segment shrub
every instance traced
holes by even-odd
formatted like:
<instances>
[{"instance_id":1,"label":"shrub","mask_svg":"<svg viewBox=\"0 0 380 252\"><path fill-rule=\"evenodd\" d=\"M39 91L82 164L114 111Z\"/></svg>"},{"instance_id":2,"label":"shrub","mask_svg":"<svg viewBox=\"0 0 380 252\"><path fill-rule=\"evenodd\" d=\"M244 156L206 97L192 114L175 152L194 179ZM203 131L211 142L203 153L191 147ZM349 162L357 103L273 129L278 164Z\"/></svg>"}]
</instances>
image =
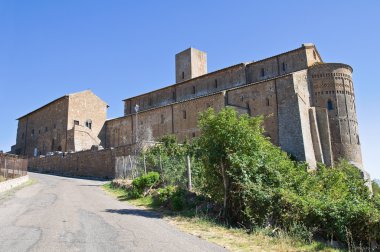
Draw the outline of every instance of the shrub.
<instances>
[{"instance_id":1,"label":"shrub","mask_svg":"<svg viewBox=\"0 0 380 252\"><path fill-rule=\"evenodd\" d=\"M173 186L168 186L164 188L159 188L157 191L156 197L155 198L159 205L163 205L168 202L171 197L172 197L176 190L177 189Z\"/></svg>"},{"instance_id":2,"label":"shrub","mask_svg":"<svg viewBox=\"0 0 380 252\"><path fill-rule=\"evenodd\" d=\"M183 189L177 187L171 186L166 186L168 187L158 189L155 196L155 201L160 205L168 208L174 211L181 211L190 206L188 202L188 198L190 199L192 194Z\"/></svg>"},{"instance_id":3,"label":"shrub","mask_svg":"<svg viewBox=\"0 0 380 252\"><path fill-rule=\"evenodd\" d=\"M141 197L146 189L148 189L158 184L159 182L160 177L158 173L156 172L149 172L145 175L143 175L137 178L132 181L132 190L130 191L131 197L136 198Z\"/></svg>"}]
</instances>

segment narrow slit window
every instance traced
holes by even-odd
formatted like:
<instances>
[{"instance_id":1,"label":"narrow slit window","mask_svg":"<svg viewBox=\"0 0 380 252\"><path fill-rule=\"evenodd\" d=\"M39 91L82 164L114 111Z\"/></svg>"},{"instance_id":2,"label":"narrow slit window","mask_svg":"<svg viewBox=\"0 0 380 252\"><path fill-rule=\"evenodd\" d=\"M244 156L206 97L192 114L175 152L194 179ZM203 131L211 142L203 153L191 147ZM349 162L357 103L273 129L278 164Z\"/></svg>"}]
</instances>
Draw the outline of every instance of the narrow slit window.
<instances>
[{"instance_id":1,"label":"narrow slit window","mask_svg":"<svg viewBox=\"0 0 380 252\"><path fill-rule=\"evenodd\" d=\"M186 119L187 118L187 114L185 109L183 112L183 119Z\"/></svg>"},{"instance_id":2,"label":"narrow slit window","mask_svg":"<svg viewBox=\"0 0 380 252\"><path fill-rule=\"evenodd\" d=\"M214 86L216 90L218 87L218 83L216 79L215 78Z\"/></svg>"},{"instance_id":3,"label":"narrow slit window","mask_svg":"<svg viewBox=\"0 0 380 252\"><path fill-rule=\"evenodd\" d=\"M196 93L196 89L194 85L192 88L192 93L195 94Z\"/></svg>"},{"instance_id":4,"label":"narrow slit window","mask_svg":"<svg viewBox=\"0 0 380 252\"><path fill-rule=\"evenodd\" d=\"M165 120L164 116L165 115L161 114L161 124L163 124Z\"/></svg>"},{"instance_id":5,"label":"narrow slit window","mask_svg":"<svg viewBox=\"0 0 380 252\"><path fill-rule=\"evenodd\" d=\"M261 77L264 77L265 76L265 72L264 68L261 68Z\"/></svg>"},{"instance_id":6,"label":"narrow slit window","mask_svg":"<svg viewBox=\"0 0 380 252\"><path fill-rule=\"evenodd\" d=\"M185 73L183 71L182 73L182 79L186 78L185 77Z\"/></svg>"},{"instance_id":7,"label":"narrow slit window","mask_svg":"<svg viewBox=\"0 0 380 252\"><path fill-rule=\"evenodd\" d=\"M328 110L330 111L334 109L333 106L333 104L331 100L328 100L327 105Z\"/></svg>"},{"instance_id":8,"label":"narrow slit window","mask_svg":"<svg viewBox=\"0 0 380 252\"><path fill-rule=\"evenodd\" d=\"M90 130L92 127L92 121L91 120L87 120L86 123L86 128L87 126Z\"/></svg>"},{"instance_id":9,"label":"narrow slit window","mask_svg":"<svg viewBox=\"0 0 380 252\"><path fill-rule=\"evenodd\" d=\"M286 69L286 65L284 61L282 64L282 69L285 73Z\"/></svg>"},{"instance_id":10,"label":"narrow slit window","mask_svg":"<svg viewBox=\"0 0 380 252\"><path fill-rule=\"evenodd\" d=\"M313 56L316 61L317 58L316 53L313 49Z\"/></svg>"},{"instance_id":11,"label":"narrow slit window","mask_svg":"<svg viewBox=\"0 0 380 252\"><path fill-rule=\"evenodd\" d=\"M270 106L270 102L269 98L266 98L266 106Z\"/></svg>"}]
</instances>

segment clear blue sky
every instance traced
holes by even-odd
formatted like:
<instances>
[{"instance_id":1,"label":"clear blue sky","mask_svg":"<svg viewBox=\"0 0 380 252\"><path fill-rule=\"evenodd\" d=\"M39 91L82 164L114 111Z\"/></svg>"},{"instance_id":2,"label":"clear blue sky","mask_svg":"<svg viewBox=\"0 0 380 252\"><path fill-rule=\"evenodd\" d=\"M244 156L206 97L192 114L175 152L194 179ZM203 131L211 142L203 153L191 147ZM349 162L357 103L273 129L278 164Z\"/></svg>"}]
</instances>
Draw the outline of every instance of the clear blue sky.
<instances>
[{"instance_id":1,"label":"clear blue sky","mask_svg":"<svg viewBox=\"0 0 380 252\"><path fill-rule=\"evenodd\" d=\"M365 168L369 171L373 178L380 178L379 160L380 156L380 118L379 114L380 100L378 78L380 52L380 1L171 1L67 0L63 1L37 0L0 0L0 148L7 152L15 142L17 123L16 118L62 95L90 88L110 105L108 117L117 117L123 114L122 99L174 83L174 54L191 46L208 52L208 70L212 71L241 62L257 60L299 47L304 42L315 43L325 62L342 62L351 65L354 70L354 79L359 126Z\"/></svg>"}]
</instances>

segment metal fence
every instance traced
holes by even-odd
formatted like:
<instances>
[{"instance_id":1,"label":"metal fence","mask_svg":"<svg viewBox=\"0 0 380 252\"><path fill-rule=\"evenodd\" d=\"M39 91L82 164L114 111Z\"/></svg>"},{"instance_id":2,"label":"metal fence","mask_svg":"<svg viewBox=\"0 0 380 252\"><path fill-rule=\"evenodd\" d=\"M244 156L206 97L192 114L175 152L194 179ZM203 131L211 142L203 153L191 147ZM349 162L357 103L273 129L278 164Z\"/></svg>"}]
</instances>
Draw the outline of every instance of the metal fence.
<instances>
[{"instance_id":1,"label":"metal fence","mask_svg":"<svg viewBox=\"0 0 380 252\"><path fill-rule=\"evenodd\" d=\"M124 179L128 178L129 179L133 179L143 174L142 173L142 172L140 163L137 156L133 156L130 155L126 156L122 156L116 157L115 164L115 178L120 178Z\"/></svg>"},{"instance_id":2,"label":"metal fence","mask_svg":"<svg viewBox=\"0 0 380 252\"><path fill-rule=\"evenodd\" d=\"M21 158L18 156L6 154L1 154L0 152L0 182L6 180L15 178L23 176L27 174L27 171L28 163L27 159Z\"/></svg>"},{"instance_id":3,"label":"metal fence","mask_svg":"<svg viewBox=\"0 0 380 252\"><path fill-rule=\"evenodd\" d=\"M131 155L126 156L122 156L116 157L115 164L115 178L124 179L128 179L132 180L148 172L153 171L158 172L160 176L163 183L169 185L176 185L185 186L191 189L192 185L191 172L191 167L195 165L194 160L191 160L189 156L184 156L174 157L168 158L167 156L155 155L146 156L144 155L137 156Z\"/></svg>"}]
</instances>

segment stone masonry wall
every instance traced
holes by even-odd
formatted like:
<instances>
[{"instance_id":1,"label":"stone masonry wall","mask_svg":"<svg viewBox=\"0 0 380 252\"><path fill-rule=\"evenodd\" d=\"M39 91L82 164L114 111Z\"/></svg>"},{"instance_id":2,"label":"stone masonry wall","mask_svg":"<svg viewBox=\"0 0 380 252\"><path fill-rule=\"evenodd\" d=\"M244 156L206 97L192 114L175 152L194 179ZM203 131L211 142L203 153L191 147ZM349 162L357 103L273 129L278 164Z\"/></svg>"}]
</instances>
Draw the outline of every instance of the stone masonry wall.
<instances>
[{"instance_id":1,"label":"stone masonry wall","mask_svg":"<svg viewBox=\"0 0 380 252\"><path fill-rule=\"evenodd\" d=\"M103 178L114 178L115 174L115 163L116 157L130 155L133 151L132 146L125 146L123 147L106 149L97 151L90 150L73 153L69 153L64 156L60 155L31 158L28 161L28 167L29 171L33 171L58 174L69 176L79 176Z\"/></svg>"},{"instance_id":2,"label":"stone masonry wall","mask_svg":"<svg viewBox=\"0 0 380 252\"><path fill-rule=\"evenodd\" d=\"M27 156L33 156L35 148L37 149L37 154L44 154L51 151L61 150L66 151L66 134L67 124L68 102L68 98L63 97L55 102L31 114L19 119L16 142L16 154L19 154Z\"/></svg>"}]
</instances>

